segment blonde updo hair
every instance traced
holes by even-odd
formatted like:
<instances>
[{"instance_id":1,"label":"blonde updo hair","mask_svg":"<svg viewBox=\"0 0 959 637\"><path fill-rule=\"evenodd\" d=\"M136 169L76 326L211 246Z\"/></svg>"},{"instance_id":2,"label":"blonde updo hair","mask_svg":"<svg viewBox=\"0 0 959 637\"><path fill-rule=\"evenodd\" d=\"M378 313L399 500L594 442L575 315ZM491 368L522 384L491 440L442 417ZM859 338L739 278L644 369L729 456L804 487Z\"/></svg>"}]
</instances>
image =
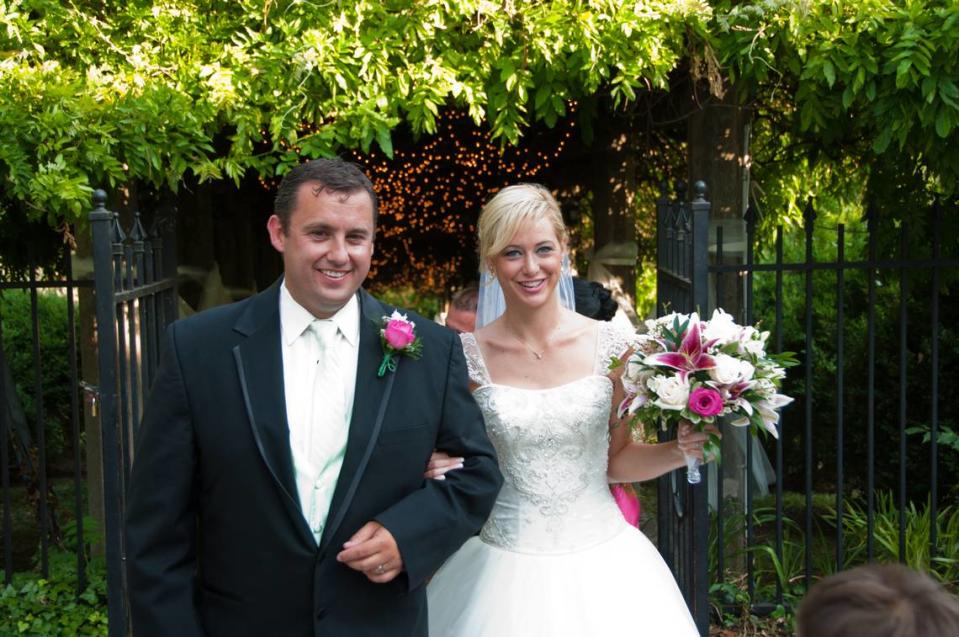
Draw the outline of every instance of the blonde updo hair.
<instances>
[{"instance_id":1,"label":"blonde updo hair","mask_svg":"<svg viewBox=\"0 0 959 637\"><path fill-rule=\"evenodd\" d=\"M522 225L527 222L535 222L545 218L550 224L563 248L568 244L568 233L558 204L550 192L542 184L522 183L507 187L498 192L482 209L478 223L479 256L482 265L488 265L493 257L505 248Z\"/></svg>"}]
</instances>

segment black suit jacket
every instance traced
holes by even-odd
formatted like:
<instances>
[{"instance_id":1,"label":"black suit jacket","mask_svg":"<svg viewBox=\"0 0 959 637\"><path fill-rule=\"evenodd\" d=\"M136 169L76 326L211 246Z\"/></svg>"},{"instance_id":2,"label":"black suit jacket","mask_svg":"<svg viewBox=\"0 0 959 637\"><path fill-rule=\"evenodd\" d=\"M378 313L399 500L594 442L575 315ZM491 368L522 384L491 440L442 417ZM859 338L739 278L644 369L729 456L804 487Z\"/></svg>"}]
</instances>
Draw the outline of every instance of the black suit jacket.
<instances>
[{"instance_id":1,"label":"black suit jacket","mask_svg":"<svg viewBox=\"0 0 959 637\"><path fill-rule=\"evenodd\" d=\"M380 319L394 309L359 291L361 322L355 398L345 457L321 541L318 547L299 509L286 418L279 312L279 284L245 301L208 311L170 325L160 368L145 410L129 486L126 525L127 572L134 637L306 637L423 636L427 635L425 580L484 523L502 481L477 406L468 391L465 363L459 339L449 330L411 314L424 347L421 360L400 357L397 370L381 378L375 375L383 355L378 332ZM378 585L334 560L343 543L370 519L381 522L396 538L406 571L390 583ZM423 471L434 447L466 458L465 466L441 481L423 479Z\"/></svg>"}]
</instances>

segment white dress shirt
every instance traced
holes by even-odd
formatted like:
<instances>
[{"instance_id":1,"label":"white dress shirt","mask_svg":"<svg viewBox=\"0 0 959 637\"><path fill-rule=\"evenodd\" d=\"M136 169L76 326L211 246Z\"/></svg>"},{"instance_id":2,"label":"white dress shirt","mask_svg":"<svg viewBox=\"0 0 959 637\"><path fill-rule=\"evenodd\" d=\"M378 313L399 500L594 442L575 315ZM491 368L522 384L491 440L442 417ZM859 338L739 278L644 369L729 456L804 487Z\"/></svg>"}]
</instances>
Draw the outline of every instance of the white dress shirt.
<instances>
[{"instance_id":1,"label":"white dress shirt","mask_svg":"<svg viewBox=\"0 0 959 637\"><path fill-rule=\"evenodd\" d=\"M281 285L279 306L280 312L285 399L295 480L302 512L318 544L324 528L344 456L354 397L359 341L359 308L356 296L352 296L347 304L329 319L318 319L294 300L284 282ZM336 325L334 348L338 367L336 377L340 382L330 382L329 378L323 377L323 382L314 384L324 362L318 342L309 328L312 323L320 320L330 321ZM321 406L329 402L333 392L341 392L344 409L337 419Z\"/></svg>"}]
</instances>

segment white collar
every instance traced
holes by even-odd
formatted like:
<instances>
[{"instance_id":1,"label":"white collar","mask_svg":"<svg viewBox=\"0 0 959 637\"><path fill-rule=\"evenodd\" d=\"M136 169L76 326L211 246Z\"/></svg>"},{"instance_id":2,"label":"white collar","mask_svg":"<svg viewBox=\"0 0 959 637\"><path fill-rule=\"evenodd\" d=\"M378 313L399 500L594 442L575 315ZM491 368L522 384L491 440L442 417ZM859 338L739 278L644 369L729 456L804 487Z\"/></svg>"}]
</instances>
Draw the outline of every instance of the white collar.
<instances>
[{"instance_id":1,"label":"white collar","mask_svg":"<svg viewBox=\"0 0 959 637\"><path fill-rule=\"evenodd\" d=\"M317 318L295 300L290 293L284 280L281 284L279 305L282 337L284 343L289 347L310 325ZM354 347L358 344L359 334L359 304L355 294L350 297L348 302L329 318L337 327L340 334Z\"/></svg>"}]
</instances>

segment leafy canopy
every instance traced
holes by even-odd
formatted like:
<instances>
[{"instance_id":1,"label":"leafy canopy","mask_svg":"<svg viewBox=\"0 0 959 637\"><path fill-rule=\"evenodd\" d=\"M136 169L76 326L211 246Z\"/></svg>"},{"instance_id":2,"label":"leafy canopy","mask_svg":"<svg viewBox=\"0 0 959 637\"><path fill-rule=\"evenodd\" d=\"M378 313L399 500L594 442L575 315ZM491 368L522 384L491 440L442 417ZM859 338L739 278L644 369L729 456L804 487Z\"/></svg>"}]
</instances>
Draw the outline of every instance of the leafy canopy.
<instances>
[{"instance_id":1,"label":"leafy canopy","mask_svg":"<svg viewBox=\"0 0 959 637\"><path fill-rule=\"evenodd\" d=\"M88 206L92 186L115 185L134 179L172 188L189 172L202 180L227 177L237 180L249 169L266 176L283 173L303 157L327 156L349 147L367 151L375 142L388 155L392 155L391 130L405 120L417 134L434 132L439 109L452 105L466 111L504 143L517 143L525 126L536 120L551 125L566 114L567 104L608 87L617 105L633 99L641 89L665 86L667 76L684 55L686 30L701 27L709 6L695 0L657 0L634 3L566 0L525 2L477 0L314 2L303 0L154 1L0 0L0 173L8 199L25 203L36 216L77 218Z\"/></svg>"},{"instance_id":2,"label":"leafy canopy","mask_svg":"<svg viewBox=\"0 0 959 637\"><path fill-rule=\"evenodd\" d=\"M138 180L175 189L183 177L238 179L249 170L266 177L282 174L301 159L378 146L392 155L392 129L405 122L417 135L434 133L440 108L454 107L466 112L502 143L518 143L525 127L536 121L551 125L566 115L569 102L603 93L619 108L647 90L666 90L670 74L701 59L715 62L740 96L777 124L766 133L770 143L804 143L807 156L832 152L866 166L873 157L894 157L936 189L953 193L959 172L959 0L553 0L358 0L354 2L299 0L0 0L0 176L4 189L0 205L20 205L33 217L76 219L89 205L90 188Z\"/></svg>"},{"instance_id":3,"label":"leafy canopy","mask_svg":"<svg viewBox=\"0 0 959 637\"><path fill-rule=\"evenodd\" d=\"M743 3L724 0L713 3L714 16L708 31L719 62L737 90L760 103L760 109L779 111L773 118L786 121L777 130L787 143L805 142L811 146L800 150L809 157L821 153L859 157L867 163L878 157L887 163L897 162L905 173L918 170L932 190L954 193L959 173L959 0L827 0L819 1L771 0Z\"/></svg>"}]
</instances>

